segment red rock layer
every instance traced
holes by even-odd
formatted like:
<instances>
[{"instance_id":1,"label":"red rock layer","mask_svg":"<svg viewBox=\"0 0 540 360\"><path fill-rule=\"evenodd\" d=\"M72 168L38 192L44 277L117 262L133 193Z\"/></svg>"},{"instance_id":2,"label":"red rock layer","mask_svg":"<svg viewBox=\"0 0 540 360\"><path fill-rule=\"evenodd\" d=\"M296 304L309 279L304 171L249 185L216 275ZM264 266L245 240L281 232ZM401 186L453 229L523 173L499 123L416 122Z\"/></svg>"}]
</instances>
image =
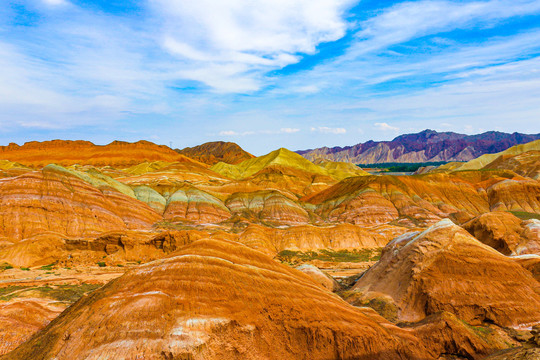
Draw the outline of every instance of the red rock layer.
<instances>
[{"instance_id":1,"label":"red rock layer","mask_svg":"<svg viewBox=\"0 0 540 360\"><path fill-rule=\"evenodd\" d=\"M52 169L47 168L40 172L28 173L15 178L5 179L0 182L0 234L10 239L19 240L44 232L50 231L70 236L88 236L111 230L117 230L129 228L147 228L162 218L144 203L123 194L113 191L100 191L91 185L71 175Z\"/></svg>"},{"instance_id":2,"label":"red rock layer","mask_svg":"<svg viewBox=\"0 0 540 360\"><path fill-rule=\"evenodd\" d=\"M42 142L28 142L21 146L14 144L0 147L0 159L15 161L26 166L41 167L53 163L64 166L77 164L100 166L127 167L147 161L166 161L171 162L180 161L195 162L167 147L146 141L140 141L133 143L115 141L107 145L102 146L86 141L55 140Z\"/></svg>"},{"instance_id":3,"label":"red rock layer","mask_svg":"<svg viewBox=\"0 0 540 360\"><path fill-rule=\"evenodd\" d=\"M364 293L381 293L391 297L399 309L398 318L407 321L418 321L431 314L441 311L453 313L461 319L471 324L478 324L484 321L492 322L501 326L516 326L540 321L540 285L529 272L504 255L481 243L464 230L447 220L443 220L420 234L403 236L392 241L384 250L380 261L367 272L354 286L355 290Z\"/></svg>"},{"instance_id":4,"label":"red rock layer","mask_svg":"<svg viewBox=\"0 0 540 360\"><path fill-rule=\"evenodd\" d=\"M148 360L168 358L173 359L329 359L333 358L366 359L429 359L433 358L409 331L395 327L369 309L355 308L318 286L305 274L275 262L262 254L237 243L212 240L201 240L183 248L169 257L149 263L129 272L74 304L43 330L2 359L84 359L117 358L130 359L143 358Z\"/></svg>"}]
</instances>

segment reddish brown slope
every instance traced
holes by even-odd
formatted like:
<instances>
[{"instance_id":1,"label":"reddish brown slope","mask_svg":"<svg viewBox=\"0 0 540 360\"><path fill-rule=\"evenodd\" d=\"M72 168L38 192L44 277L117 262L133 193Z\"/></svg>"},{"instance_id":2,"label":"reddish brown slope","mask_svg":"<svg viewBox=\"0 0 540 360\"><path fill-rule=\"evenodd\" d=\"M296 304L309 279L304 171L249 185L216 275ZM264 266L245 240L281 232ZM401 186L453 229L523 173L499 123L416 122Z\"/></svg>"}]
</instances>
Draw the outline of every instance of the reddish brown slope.
<instances>
[{"instance_id":1,"label":"reddish brown slope","mask_svg":"<svg viewBox=\"0 0 540 360\"><path fill-rule=\"evenodd\" d=\"M181 150L177 150L179 153L206 164L213 165L219 162L222 162L232 164L237 164L255 157L252 154L248 153L235 143L229 142L217 141L215 142L209 142L193 147L188 147Z\"/></svg>"},{"instance_id":2,"label":"reddish brown slope","mask_svg":"<svg viewBox=\"0 0 540 360\"><path fill-rule=\"evenodd\" d=\"M234 242L211 240L200 240L183 248L169 257L142 266L129 272L78 302L31 339L2 359L96 359L101 358L152 359L332 359L336 358L363 359L429 359L433 358L410 332L393 326L371 310L355 308L322 288L301 272L275 262L261 253Z\"/></svg>"},{"instance_id":3,"label":"reddish brown slope","mask_svg":"<svg viewBox=\"0 0 540 360\"><path fill-rule=\"evenodd\" d=\"M42 142L28 142L21 146L14 144L0 147L0 159L14 161L27 166L40 167L53 163L65 166L77 164L100 166L127 167L147 161L164 161L171 162L182 161L195 162L167 147L146 141L140 141L133 143L115 141L107 145L101 146L85 141L53 140Z\"/></svg>"}]
</instances>

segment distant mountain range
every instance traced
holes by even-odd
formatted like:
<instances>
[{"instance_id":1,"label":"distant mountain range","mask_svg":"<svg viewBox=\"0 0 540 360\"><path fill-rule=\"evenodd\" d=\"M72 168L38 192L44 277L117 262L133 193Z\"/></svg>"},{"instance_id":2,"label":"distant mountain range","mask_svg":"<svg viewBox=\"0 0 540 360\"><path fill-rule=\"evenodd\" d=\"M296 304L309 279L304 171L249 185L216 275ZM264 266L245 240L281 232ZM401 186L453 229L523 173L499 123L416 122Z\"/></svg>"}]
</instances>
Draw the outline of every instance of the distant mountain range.
<instances>
[{"instance_id":1,"label":"distant mountain range","mask_svg":"<svg viewBox=\"0 0 540 360\"><path fill-rule=\"evenodd\" d=\"M310 161L315 161L319 159L334 161L348 162L358 164L369 164L395 162L407 163L422 162L453 161L468 161L485 154L501 152L515 145L521 144L540 139L540 134L507 133L492 131L476 135L469 135L450 132L438 132L430 129L414 134L405 134L397 137L391 141L370 141L352 146L330 148L326 147L314 149L295 151Z\"/></svg>"}]
</instances>

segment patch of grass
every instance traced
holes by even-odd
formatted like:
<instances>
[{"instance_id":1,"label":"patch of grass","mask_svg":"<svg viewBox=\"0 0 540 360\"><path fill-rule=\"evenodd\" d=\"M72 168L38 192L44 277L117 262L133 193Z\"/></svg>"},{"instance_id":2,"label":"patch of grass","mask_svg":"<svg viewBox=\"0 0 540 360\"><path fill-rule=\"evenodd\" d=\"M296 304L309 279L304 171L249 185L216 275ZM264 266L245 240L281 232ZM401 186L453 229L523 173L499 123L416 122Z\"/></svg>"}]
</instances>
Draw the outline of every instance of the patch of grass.
<instances>
[{"instance_id":1,"label":"patch of grass","mask_svg":"<svg viewBox=\"0 0 540 360\"><path fill-rule=\"evenodd\" d=\"M49 297L61 302L65 302L72 303L76 301L86 293L93 291L102 286L98 284L82 284L80 285L59 285L51 287L52 286L46 286L35 288L38 292L44 296Z\"/></svg>"},{"instance_id":2,"label":"patch of grass","mask_svg":"<svg viewBox=\"0 0 540 360\"><path fill-rule=\"evenodd\" d=\"M118 267L124 267L124 265L120 264L115 265Z\"/></svg>"},{"instance_id":3,"label":"patch of grass","mask_svg":"<svg viewBox=\"0 0 540 360\"><path fill-rule=\"evenodd\" d=\"M20 269L24 271L28 271L31 269L27 267L21 267Z\"/></svg>"},{"instance_id":4,"label":"patch of grass","mask_svg":"<svg viewBox=\"0 0 540 360\"><path fill-rule=\"evenodd\" d=\"M321 249L323 250L300 252L302 251L283 250L275 257L282 262L294 264L300 262L306 262L316 260L331 262L361 262L376 261L380 259L382 249L363 249L357 250L355 249L351 251L347 250L342 250L336 251L328 249Z\"/></svg>"},{"instance_id":5,"label":"patch of grass","mask_svg":"<svg viewBox=\"0 0 540 360\"><path fill-rule=\"evenodd\" d=\"M57 264L55 263L50 263L52 264L45 265L40 267L39 270L44 270L48 271L53 270L53 267Z\"/></svg>"},{"instance_id":6,"label":"patch of grass","mask_svg":"<svg viewBox=\"0 0 540 360\"><path fill-rule=\"evenodd\" d=\"M7 263L3 263L1 264L0 265L0 271L4 271L10 269L14 268L13 267L11 264Z\"/></svg>"},{"instance_id":7,"label":"patch of grass","mask_svg":"<svg viewBox=\"0 0 540 360\"><path fill-rule=\"evenodd\" d=\"M519 211L508 211L511 213L515 216L522 220L524 220L535 219L540 220L540 214L536 213L525 212Z\"/></svg>"},{"instance_id":8,"label":"patch of grass","mask_svg":"<svg viewBox=\"0 0 540 360\"><path fill-rule=\"evenodd\" d=\"M16 291L28 288L28 286L22 286L17 285L13 286L10 286L2 288L0 288L0 301L8 301L13 298L16 297Z\"/></svg>"},{"instance_id":9,"label":"patch of grass","mask_svg":"<svg viewBox=\"0 0 540 360\"><path fill-rule=\"evenodd\" d=\"M105 262L99 261L101 262L97 262L97 265L100 267L106 267L106 266Z\"/></svg>"}]
</instances>

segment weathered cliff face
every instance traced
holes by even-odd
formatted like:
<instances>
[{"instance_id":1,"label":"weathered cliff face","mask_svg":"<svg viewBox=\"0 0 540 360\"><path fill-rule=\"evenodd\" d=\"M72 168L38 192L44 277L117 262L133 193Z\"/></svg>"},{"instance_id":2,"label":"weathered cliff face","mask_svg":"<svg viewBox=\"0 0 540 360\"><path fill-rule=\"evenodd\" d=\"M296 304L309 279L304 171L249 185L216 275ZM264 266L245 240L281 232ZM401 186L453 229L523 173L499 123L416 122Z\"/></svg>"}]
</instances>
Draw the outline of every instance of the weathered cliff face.
<instances>
[{"instance_id":1,"label":"weathered cliff face","mask_svg":"<svg viewBox=\"0 0 540 360\"><path fill-rule=\"evenodd\" d=\"M205 192L192 187L185 187L182 189L178 190L169 197L167 201L164 216L165 220L178 221L184 221L198 223L218 223L230 217L231 215L228 208L220 200Z\"/></svg>"},{"instance_id":2,"label":"weathered cliff face","mask_svg":"<svg viewBox=\"0 0 540 360\"><path fill-rule=\"evenodd\" d=\"M411 332L391 325L371 310L355 308L323 289L303 273L275 262L262 254L237 243L212 240L201 240L183 248L169 257L142 266L129 272L76 303L43 330L8 355L5 359L66 359L131 358L142 357L146 359L178 358L203 359L243 359L248 358L311 359L345 358L366 359L428 359L433 358Z\"/></svg>"},{"instance_id":3,"label":"weathered cliff face","mask_svg":"<svg viewBox=\"0 0 540 360\"><path fill-rule=\"evenodd\" d=\"M463 224L463 228L473 235L476 239L506 255L540 254L540 221L536 220L523 221L508 212L497 211L483 214Z\"/></svg>"},{"instance_id":4,"label":"weathered cliff face","mask_svg":"<svg viewBox=\"0 0 540 360\"><path fill-rule=\"evenodd\" d=\"M222 162L230 164L237 164L255 157L253 155L245 151L237 144L230 142L217 141L215 142L209 142L193 147L188 147L181 150L177 150L177 152L191 158L209 165L213 165L219 162Z\"/></svg>"},{"instance_id":5,"label":"weathered cliff face","mask_svg":"<svg viewBox=\"0 0 540 360\"><path fill-rule=\"evenodd\" d=\"M401 135L390 141L376 142L372 141L342 148L341 147L329 148L325 147L311 150L296 151L310 161L319 159L348 162L359 164L368 164L394 162L404 162L469 161L483 154L496 153L515 145L524 143L539 139L540 134L529 135L516 133L510 134L495 132L487 132L483 134L469 136L467 135L448 132L439 133L432 130L426 130L416 134Z\"/></svg>"},{"instance_id":6,"label":"weathered cliff face","mask_svg":"<svg viewBox=\"0 0 540 360\"><path fill-rule=\"evenodd\" d=\"M242 193L235 193L228 198L225 204L230 209L231 213L239 217L244 218L256 222L267 222L277 224L300 224L309 222L309 216L306 210L305 210L292 200L286 197L278 191L258 191L260 192Z\"/></svg>"},{"instance_id":7,"label":"weathered cliff face","mask_svg":"<svg viewBox=\"0 0 540 360\"><path fill-rule=\"evenodd\" d=\"M460 227L446 219L420 233L405 235L394 240L385 247L380 261L361 278L353 288L362 293L380 293L391 297L398 308L398 318L407 321L417 321L437 312L446 311L454 314L469 324L479 324L483 322L490 322L503 326L517 326L540 320L540 285L529 272L520 266L510 258L481 243Z\"/></svg>"},{"instance_id":8,"label":"weathered cliff face","mask_svg":"<svg viewBox=\"0 0 540 360\"><path fill-rule=\"evenodd\" d=\"M370 231L361 227L348 224L341 224L330 227L317 227L308 225L300 226L294 226L287 229L280 229L270 228L258 225L250 225L244 231L240 233L238 241L251 247L267 253L273 256L283 250L306 250L329 249L339 250L342 249L370 249L384 247L390 239L386 236L379 234L374 231Z\"/></svg>"},{"instance_id":9,"label":"weathered cliff face","mask_svg":"<svg viewBox=\"0 0 540 360\"><path fill-rule=\"evenodd\" d=\"M88 236L111 230L148 228L162 217L145 204L133 198L111 189L104 189L103 192L77 177L73 176L54 167L47 167L43 171L26 173L18 177L5 179L0 182L0 220L3 225L0 230L0 234L10 239L19 240L41 233L50 231L70 236Z\"/></svg>"},{"instance_id":10,"label":"weathered cliff face","mask_svg":"<svg viewBox=\"0 0 540 360\"><path fill-rule=\"evenodd\" d=\"M166 146L158 145L145 141L141 141L134 143L115 141L107 145L101 146L85 141L54 140L42 142L29 142L21 146L14 144L0 147L0 159L19 162L21 164L38 168L54 163L64 166L76 164L82 164L98 166L129 167L147 161L184 161L197 162L181 155Z\"/></svg>"}]
</instances>

